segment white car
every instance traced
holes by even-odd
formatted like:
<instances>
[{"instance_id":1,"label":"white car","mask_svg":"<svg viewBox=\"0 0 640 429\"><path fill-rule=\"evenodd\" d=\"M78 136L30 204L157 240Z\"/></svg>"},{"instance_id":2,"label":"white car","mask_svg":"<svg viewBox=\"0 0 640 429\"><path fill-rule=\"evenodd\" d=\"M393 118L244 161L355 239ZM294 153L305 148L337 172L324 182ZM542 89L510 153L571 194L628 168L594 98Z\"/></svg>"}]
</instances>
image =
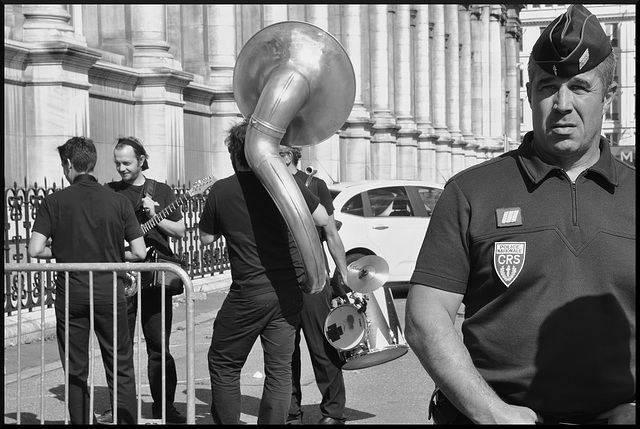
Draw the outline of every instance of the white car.
<instances>
[{"instance_id":1,"label":"white car","mask_svg":"<svg viewBox=\"0 0 640 429\"><path fill-rule=\"evenodd\" d=\"M443 185L436 183L412 180L366 180L362 181L334 183L327 186L332 196L335 210L334 214L341 238L344 243L348 264L367 255L376 255L386 260L389 266L389 277L386 283L407 283L414 271L417 257L425 235L432 211L443 189ZM329 257L332 273L334 269L333 261Z\"/></svg>"}]
</instances>

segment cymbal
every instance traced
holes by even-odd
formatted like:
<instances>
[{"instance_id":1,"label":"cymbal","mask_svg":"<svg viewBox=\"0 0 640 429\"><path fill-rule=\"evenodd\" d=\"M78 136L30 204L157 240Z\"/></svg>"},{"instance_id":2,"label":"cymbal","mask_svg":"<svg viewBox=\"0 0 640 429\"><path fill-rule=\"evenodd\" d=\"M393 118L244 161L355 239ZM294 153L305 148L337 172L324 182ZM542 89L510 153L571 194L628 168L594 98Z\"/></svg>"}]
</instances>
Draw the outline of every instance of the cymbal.
<instances>
[{"instance_id":1,"label":"cymbal","mask_svg":"<svg viewBox=\"0 0 640 429\"><path fill-rule=\"evenodd\" d=\"M389 264L382 258L375 255L367 255L349 264L347 268L347 277L348 287L355 292L364 293L372 292L385 284L389 276Z\"/></svg>"}]
</instances>

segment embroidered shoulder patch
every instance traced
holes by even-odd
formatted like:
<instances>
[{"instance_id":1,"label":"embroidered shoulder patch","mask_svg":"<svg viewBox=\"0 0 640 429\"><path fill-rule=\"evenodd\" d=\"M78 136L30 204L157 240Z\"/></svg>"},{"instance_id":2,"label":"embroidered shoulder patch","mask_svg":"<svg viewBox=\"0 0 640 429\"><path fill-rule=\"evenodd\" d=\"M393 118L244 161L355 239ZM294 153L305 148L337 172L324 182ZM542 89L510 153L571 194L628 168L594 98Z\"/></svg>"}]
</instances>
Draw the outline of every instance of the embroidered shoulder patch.
<instances>
[{"instance_id":1,"label":"embroidered shoulder patch","mask_svg":"<svg viewBox=\"0 0 640 429\"><path fill-rule=\"evenodd\" d=\"M496 273L502 282L508 287L512 284L521 272L525 261L526 251L526 242L496 242L494 246L494 266Z\"/></svg>"},{"instance_id":2,"label":"embroidered shoulder patch","mask_svg":"<svg viewBox=\"0 0 640 429\"><path fill-rule=\"evenodd\" d=\"M498 228L504 227L521 226L523 225L522 219L521 208L519 207L514 207L512 208L500 208L496 209L496 220Z\"/></svg>"}]
</instances>

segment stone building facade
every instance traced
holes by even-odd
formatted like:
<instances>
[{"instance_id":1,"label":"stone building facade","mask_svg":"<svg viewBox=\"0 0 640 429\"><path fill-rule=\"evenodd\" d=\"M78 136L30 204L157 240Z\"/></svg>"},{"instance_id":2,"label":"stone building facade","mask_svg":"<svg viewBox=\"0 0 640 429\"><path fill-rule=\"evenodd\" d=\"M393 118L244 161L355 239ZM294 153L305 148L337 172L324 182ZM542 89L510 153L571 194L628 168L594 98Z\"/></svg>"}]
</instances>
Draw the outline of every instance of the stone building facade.
<instances>
[{"instance_id":1,"label":"stone building facade","mask_svg":"<svg viewBox=\"0 0 640 429\"><path fill-rule=\"evenodd\" d=\"M148 175L178 186L212 174L221 178L233 173L223 139L229 126L241 118L234 97L232 84L235 61L244 44L263 27L282 21L307 21L331 33L344 47L352 62L356 77L355 104L343 127L328 140L303 149L302 167L313 166L325 181L398 178L427 180L442 183L459 171L518 146L523 128L520 72L522 27L520 17L524 4L376 4L282 5L174 4L158 5L124 4L4 4L5 182L60 182L62 174L56 148L73 135L85 135L95 140L100 154L96 174L102 182L118 178L111 158L116 137L134 135L143 141L150 155Z\"/></svg>"}]
</instances>

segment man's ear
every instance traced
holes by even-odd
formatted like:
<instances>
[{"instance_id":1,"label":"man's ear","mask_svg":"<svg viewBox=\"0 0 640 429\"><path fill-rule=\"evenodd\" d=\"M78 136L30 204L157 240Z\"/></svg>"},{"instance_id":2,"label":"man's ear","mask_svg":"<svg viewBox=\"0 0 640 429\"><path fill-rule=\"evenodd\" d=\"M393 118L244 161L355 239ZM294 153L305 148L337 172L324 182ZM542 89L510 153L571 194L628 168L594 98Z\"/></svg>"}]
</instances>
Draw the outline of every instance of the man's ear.
<instances>
[{"instance_id":1,"label":"man's ear","mask_svg":"<svg viewBox=\"0 0 640 429\"><path fill-rule=\"evenodd\" d=\"M604 116L609 109L614 97L617 90L617 82L613 82L607 89L605 92L604 96L603 105L603 114Z\"/></svg>"},{"instance_id":2,"label":"man's ear","mask_svg":"<svg viewBox=\"0 0 640 429\"><path fill-rule=\"evenodd\" d=\"M73 165L70 159L66 159L65 165L66 163L67 168L71 169L69 170L73 169Z\"/></svg>"},{"instance_id":3,"label":"man's ear","mask_svg":"<svg viewBox=\"0 0 640 429\"><path fill-rule=\"evenodd\" d=\"M527 98L529 104L531 107L531 82L527 82L526 84L526 88Z\"/></svg>"}]
</instances>

